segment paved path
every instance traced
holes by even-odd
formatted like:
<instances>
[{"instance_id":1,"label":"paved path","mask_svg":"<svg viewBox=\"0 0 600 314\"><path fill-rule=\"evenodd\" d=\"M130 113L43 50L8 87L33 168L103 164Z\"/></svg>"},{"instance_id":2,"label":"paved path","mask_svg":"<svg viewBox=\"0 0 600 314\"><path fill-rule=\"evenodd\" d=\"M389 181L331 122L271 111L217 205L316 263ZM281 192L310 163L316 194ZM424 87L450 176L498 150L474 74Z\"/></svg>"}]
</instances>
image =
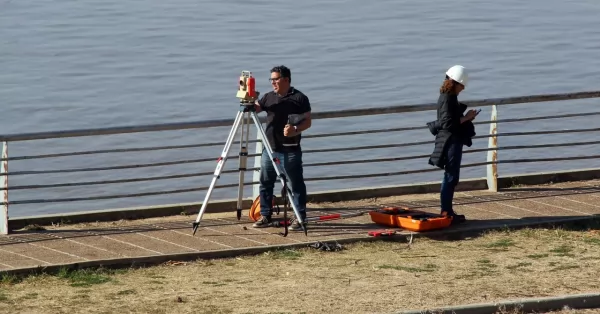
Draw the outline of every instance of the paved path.
<instances>
[{"instance_id":1,"label":"paved path","mask_svg":"<svg viewBox=\"0 0 600 314\"><path fill-rule=\"evenodd\" d=\"M385 228L372 223L368 214L356 217L319 223L312 223L307 236L302 232L290 232L286 238L279 235L283 228L253 229L247 216L238 221L233 213L205 214L197 234L193 237L191 225L196 216L181 216L140 220L54 226L43 226L45 230L18 230L7 236L0 236L0 271L26 271L40 267L50 269L66 265L90 266L99 265L130 265L134 263L153 263L181 259L215 257L262 251L278 246L305 245L319 241L353 241L359 239L368 239L367 231ZM540 186L516 187L497 193L483 191L457 192L455 197L456 211L467 216L468 222L445 230L440 233L455 231L539 223L575 219L583 219L600 214L600 181L582 181ZM421 194L348 202L310 205L309 216L317 216L333 213L355 213L385 205L401 205L432 212L438 212L438 194ZM398 230L402 234L409 234L405 231Z\"/></svg>"}]
</instances>

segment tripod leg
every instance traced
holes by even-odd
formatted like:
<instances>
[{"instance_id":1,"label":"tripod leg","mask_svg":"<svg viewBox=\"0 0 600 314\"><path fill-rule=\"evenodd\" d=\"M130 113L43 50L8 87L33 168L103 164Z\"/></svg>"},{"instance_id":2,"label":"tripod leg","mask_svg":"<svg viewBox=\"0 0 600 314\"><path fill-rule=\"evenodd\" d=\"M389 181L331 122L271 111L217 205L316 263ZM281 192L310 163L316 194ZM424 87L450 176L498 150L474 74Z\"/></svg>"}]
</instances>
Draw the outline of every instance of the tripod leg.
<instances>
[{"instance_id":1,"label":"tripod leg","mask_svg":"<svg viewBox=\"0 0 600 314\"><path fill-rule=\"evenodd\" d=\"M244 115L242 119L241 134L240 142L239 163L239 187L238 191L237 214L237 219L240 220L242 211L244 182L245 172L247 169L248 144L249 140L249 131L250 119L249 112L244 112ZM247 128L244 131L244 125Z\"/></svg>"},{"instance_id":2,"label":"tripod leg","mask_svg":"<svg viewBox=\"0 0 600 314\"><path fill-rule=\"evenodd\" d=\"M297 206L293 201L292 194L289 188L287 188L287 179L285 175L280 171L278 163L274 161L272 148L271 148L256 112L252 112L252 117L255 124L262 140L264 146L267 152L277 174L280 178L282 183L285 188L287 197L289 198L289 202L292 208L293 209L303 231L307 234L306 226L304 224L304 219L300 215Z\"/></svg>"},{"instance_id":3,"label":"tripod leg","mask_svg":"<svg viewBox=\"0 0 600 314\"><path fill-rule=\"evenodd\" d=\"M226 161L232 144L238 129L244 113L240 111L237 115L235 119L234 123L225 144L225 146L218 160L216 168L214 172L214 176L208 189L200 210L195 222L193 224L193 235L195 235L199 225L201 219L206 209L209 200L213 190L216 183L219 178Z\"/></svg>"}]
</instances>

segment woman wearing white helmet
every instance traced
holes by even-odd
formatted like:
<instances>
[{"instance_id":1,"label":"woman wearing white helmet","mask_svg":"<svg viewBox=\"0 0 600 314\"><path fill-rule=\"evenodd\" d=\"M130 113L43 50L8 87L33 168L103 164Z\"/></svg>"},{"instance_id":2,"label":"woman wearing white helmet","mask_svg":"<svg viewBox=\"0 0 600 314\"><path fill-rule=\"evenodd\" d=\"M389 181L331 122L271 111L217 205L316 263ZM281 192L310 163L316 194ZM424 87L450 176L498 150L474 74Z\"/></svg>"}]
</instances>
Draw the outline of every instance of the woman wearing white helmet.
<instances>
[{"instance_id":1,"label":"woman wearing white helmet","mask_svg":"<svg viewBox=\"0 0 600 314\"><path fill-rule=\"evenodd\" d=\"M458 102L457 96L466 87L468 80L468 74L463 66L457 65L452 67L446 72L446 76L441 87L438 101L437 120L427 124L432 132L436 137L434 150L429 160L429 164L445 169L441 187L440 195L441 207L441 215L453 217L453 223L465 222L465 215L459 215L454 212L452 205L455 188L459 181L463 145L472 146L471 138L475 135L474 127L471 121L477 116L478 112L471 110L463 114L467 106Z\"/></svg>"}]
</instances>

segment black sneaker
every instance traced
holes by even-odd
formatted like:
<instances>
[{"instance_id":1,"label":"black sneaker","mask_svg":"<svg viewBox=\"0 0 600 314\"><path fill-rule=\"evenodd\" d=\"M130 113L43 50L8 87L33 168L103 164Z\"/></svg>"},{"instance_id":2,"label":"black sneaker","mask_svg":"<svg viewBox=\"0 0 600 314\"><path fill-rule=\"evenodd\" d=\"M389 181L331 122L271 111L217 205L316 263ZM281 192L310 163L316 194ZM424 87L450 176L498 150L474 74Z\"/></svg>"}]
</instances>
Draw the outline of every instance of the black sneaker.
<instances>
[{"instance_id":1,"label":"black sneaker","mask_svg":"<svg viewBox=\"0 0 600 314\"><path fill-rule=\"evenodd\" d=\"M452 224L458 224L466 222L466 218L465 215L456 214L455 212L452 217Z\"/></svg>"},{"instance_id":2,"label":"black sneaker","mask_svg":"<svg viewBox=\"0 0 600 314\"><path fill-rule=\"evenodd\" d=\"M461 215L454 212L455 211L449 212L445 212L445 211L441 213L442 216L446 216L447 218L449 215L452 219L452 220L451 224L453 225L462 223L466 222L466 218L465 215Z\"/></svg>"},{"instance_id":3,"label":"black sneaker","mask_svg":"<svg viewBox=\"0 0 600 314\"><path fill-rule=\"evenodd\" d=\"M252 227L257 228L262 228L274 226L272 220L270 216L261 216L261 218L259 220L254 223Z\"/></svg>"},{"instance_id":4,"label":"black sneaker","mask_svg":"<svg viewBox=\"0 0 600 314\"><path fill-rule=\"evenodd\" d=\"M296 218L293 218L289 227L289 230L296 231L298 231L303 230L300 224ZM306 223L304 223L305 228L306 227Z\"/></svg>"}]
</instances>

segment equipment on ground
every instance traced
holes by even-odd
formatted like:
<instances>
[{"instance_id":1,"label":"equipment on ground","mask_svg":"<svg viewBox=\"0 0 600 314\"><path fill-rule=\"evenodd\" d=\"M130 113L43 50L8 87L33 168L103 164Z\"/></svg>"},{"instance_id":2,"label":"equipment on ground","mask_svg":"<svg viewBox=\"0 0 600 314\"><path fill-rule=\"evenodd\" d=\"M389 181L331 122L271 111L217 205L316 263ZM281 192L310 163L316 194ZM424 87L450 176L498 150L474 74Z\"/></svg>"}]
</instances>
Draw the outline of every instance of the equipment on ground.
<instances>
[{"instance_id":1,"label":"equipment on ground","mask_svg":"<svg viewBox=\"0 0 600 314\"><path fill-rule=\"evenodd\" d=\"M246 168L248 152L250 117L252 119L265 149L283 186L283 190L288 193L283 193L284 209L284 219L287 220L287 206L290 204L295 213L299 223L306 236L307 230L303 220L299 213L297 206L294 202L287 202L288 197L292 201L292 193L287 184L287 179L284 173L279 169L280 163L278 159L273 157L273 152L259 118L258 118L255 107L255 103L260 93L255 90L255 79L250 71L242 71L239 81L239 86L236 97L240 99L240 106L222 152L220 156L217 160L217 165L212 180L193 226L193 236L196 233L208 203L213 190L227 160L230 149L239 129L241 128L241 133L239 159L239 183L237 209L237 219L241 219L244 179ZM286 223L284 236L287 236L288 228Z\"/></svg>"},{"instance_id":2,"label":"equipment on ground","mask_svg":"<svg viewBox=\"0 0 600 314\"><path fill-rule=\"evenodd\" d=\"M391 236L397 233L396 232L395 230L389 230L385 229L387 230L376 230L370 231L369 230L368 235L374 237Z\"/></svg>"},{"instance_id":3,"label":"equipment on ground","mask_svg":"<svg viewBox=\"0 0 600 314\"><path fill-rule=\"evenodd\" d=\"M466 70L463 66L459 65L456 65L451 67L451 68L447 70L446 75L453 80L461 84L466 88L468 81L468 74Z\"/></svg>"},{"instance_id":4,"label":"equipment on ground","mask_svg":"<svg viewBox=\"0 0 600 314\"><path fill-rule=\"evenodd\" d=\"M396 227L412 231L419 232L435 230L446 228L450 226L452 222L452 217L445 216L407 208L408 207L396 207L384 207L380 209L368 212L372 221L378 224L387 226Z\"/></svg>"},{"instance_id":5,"label":"equipment on ground","mask_svg":"<svg viewBox=\"0 0 600 314\"><path fill-rule=\"evenodd\" d=\"M305 222L323 221L334 220L353 217L364 215L368 211L362 211L354 213L342 214L338 213L306 218ZM257 221L261 218L260 209L260 196L257 196L255 199L248 212L248 217L253 221ZM275 227L277 227L291 224L291 222L285 218L283 221L274 221L273 223ZM272 208L276 209L276 214L278 215L280 211L279 205L277 201L277 197L274 195L273 197ZM284 190L282 188L282 196Z\"/></svg>"},{"instance_id":6,"label":"equipment on ground","mask_svg":"<svg viewBox=\"0 0 600 314\"><path fill-rule=\"evenodd\" d=\"M307 217L305 220L306 223L315 222L335 220L347 218L360 216L366 213L367 212L356 212L358 213L340 214L341 213L319 216L311 217ZM273 225L276 227L286 226L291 224L291 221L287 219L284 216L284 219L280 221L273 221Z\"/></svg>"}]
</instances>

